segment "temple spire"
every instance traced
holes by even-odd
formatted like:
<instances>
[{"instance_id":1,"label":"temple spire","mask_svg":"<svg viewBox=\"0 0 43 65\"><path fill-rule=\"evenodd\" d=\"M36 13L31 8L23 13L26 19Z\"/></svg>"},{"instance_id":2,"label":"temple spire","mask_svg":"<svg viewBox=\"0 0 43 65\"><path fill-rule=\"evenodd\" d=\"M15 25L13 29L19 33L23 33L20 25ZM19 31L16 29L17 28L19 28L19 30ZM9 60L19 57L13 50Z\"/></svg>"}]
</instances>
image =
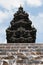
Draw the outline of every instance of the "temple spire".
<instances>
[{"instance_id":1,"label":"temple spire","mask_svg":"<svg viewBox=\"0 0 43 65\"><path fill-rule=\"evenodd\" d=\"M20 3L19 11L23 11L23 8L21 4Z\"/></svg>"},{"instance_id":2,"label":"temple spire","mask_svg":"<svg viewBox=\"0 0 43 65\"><path fill-rule=\"evenodd\" d=\"M9 43L34 43L36 39L36 31L35 27L32 27L32 21L28 18L28 14L24 11L22 6L20 5L19 9L18 10L14 15L14 17L12 21L11 20L11 25L10 26L12 27L7 28L6 33L7 36L6 36L8 44Z\"/></svg>"}]
</instances>

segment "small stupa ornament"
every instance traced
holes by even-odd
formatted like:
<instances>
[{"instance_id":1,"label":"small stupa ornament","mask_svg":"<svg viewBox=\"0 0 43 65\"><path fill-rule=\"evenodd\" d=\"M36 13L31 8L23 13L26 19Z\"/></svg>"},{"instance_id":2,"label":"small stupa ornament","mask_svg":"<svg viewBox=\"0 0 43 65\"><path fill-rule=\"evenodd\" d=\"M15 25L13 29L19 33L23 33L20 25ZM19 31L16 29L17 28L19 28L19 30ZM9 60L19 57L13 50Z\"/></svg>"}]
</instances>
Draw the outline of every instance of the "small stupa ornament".
<instances>
[{"instance_id":1,"label":"small stupa ornament","mask_svg":"<svg viewBox=\"0 0 43 65\"><path fill-rule=\"evenodd\" d=\"M7 42L10 43L35 43L36 39L36 31L35 27L32 27L32 21L27 17L29 16L28 13L27 13L24 11L22 6L20 4L20 7L19 7L17 12L14 14L14 18L13 19L10 23L10 27L8 29L7 27L6 34Z\"/></svg>"}]
</instances>

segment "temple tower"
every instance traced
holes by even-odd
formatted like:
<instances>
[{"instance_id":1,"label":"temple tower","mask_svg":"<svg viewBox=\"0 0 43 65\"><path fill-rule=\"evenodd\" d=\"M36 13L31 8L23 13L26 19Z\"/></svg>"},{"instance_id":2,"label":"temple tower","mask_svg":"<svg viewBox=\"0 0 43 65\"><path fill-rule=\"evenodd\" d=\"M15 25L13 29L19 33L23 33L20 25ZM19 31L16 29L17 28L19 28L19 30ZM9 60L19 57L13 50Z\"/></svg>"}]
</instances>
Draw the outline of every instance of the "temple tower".
<instances>
[{"instance_id":1,"label":"temple tower","mask_svg":"<svg viewBox=\"0 0 43 65\"><path fill-rule=\"evenodd\" d=\"M6 33L7 43L35 43L36 37L36 31L35 27L32 27L32 22L29 18L28 15L29 17L28 13L27 13L22 9L24 8L20 6L18 9L18 11L14 14L14 18L13 19L10 23L10 27L7 28Z\"/></svg>"}]
</instances>

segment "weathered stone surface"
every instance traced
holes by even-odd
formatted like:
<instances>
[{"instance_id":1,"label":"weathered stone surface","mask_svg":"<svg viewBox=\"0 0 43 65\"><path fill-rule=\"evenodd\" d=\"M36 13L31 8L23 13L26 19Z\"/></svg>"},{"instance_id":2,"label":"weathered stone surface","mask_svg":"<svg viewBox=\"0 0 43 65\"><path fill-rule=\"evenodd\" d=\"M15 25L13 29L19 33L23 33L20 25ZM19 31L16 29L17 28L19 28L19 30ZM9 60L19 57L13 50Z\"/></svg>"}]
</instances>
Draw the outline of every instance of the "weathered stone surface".
<instances>
[{"instance_id":1,"label":"weathered stone surface","mask_svg":"<svg viewBox=\"0 0 43 65\"><path fill-rule=\"evenodd\" d=\"M38 64L43 65L43 44L38 44L30 43L32 44L28 43L21 43L23 44L19 43L13 43L15 44L10 43L8 44L0 44L0 65L1 65L2 62L5 61L9 64L7 65L19 65L17 64L24 65L22 64L29 65L27 64L32 65L40 65Z\"/></svg>"}]
</instances>

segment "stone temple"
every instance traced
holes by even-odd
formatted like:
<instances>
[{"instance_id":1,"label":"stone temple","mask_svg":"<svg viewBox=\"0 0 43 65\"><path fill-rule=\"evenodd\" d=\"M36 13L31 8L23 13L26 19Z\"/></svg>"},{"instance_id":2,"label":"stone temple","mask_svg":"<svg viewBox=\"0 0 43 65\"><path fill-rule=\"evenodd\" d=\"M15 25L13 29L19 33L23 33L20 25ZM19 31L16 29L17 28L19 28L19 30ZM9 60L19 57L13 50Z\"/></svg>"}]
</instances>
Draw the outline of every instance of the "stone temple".
<instances>
[{"instance_id":1,"label":"stone temple","mask_svg":"<svg viewBox=\"0 0 43 65\"><path fill-rule=\"evenodd\" d=\"M10 24L12 25L8 28L7 28L6 32L7 44L0 44L0 65L43 65L43 44L35 43L36 39L36 32L37 30L33 27L32 26L32 21L29 21L31 20L27 17L30 16L22 9L24 8L20 6L17 12L17 13L14 14L14 17Z\"/></svg>"},{"instance_id":2,"label":"stone temple","mask_svg":"<svg viewBox=\"0 0 43 65\"><path fill-rule=\"evenodd\" d=\"M10 27L8 29L7 27L6 34L7 38L6 36L7 39L7 42L10 43L35 43L36 37L36 31L35 27L32 26L32 21L27 17L29 16L28 13L27 13L22 9L24 8L20 6L17 12L17 13L14 14L14 18L13 19L10 23Z\"/></svg>"}]
</instances>

